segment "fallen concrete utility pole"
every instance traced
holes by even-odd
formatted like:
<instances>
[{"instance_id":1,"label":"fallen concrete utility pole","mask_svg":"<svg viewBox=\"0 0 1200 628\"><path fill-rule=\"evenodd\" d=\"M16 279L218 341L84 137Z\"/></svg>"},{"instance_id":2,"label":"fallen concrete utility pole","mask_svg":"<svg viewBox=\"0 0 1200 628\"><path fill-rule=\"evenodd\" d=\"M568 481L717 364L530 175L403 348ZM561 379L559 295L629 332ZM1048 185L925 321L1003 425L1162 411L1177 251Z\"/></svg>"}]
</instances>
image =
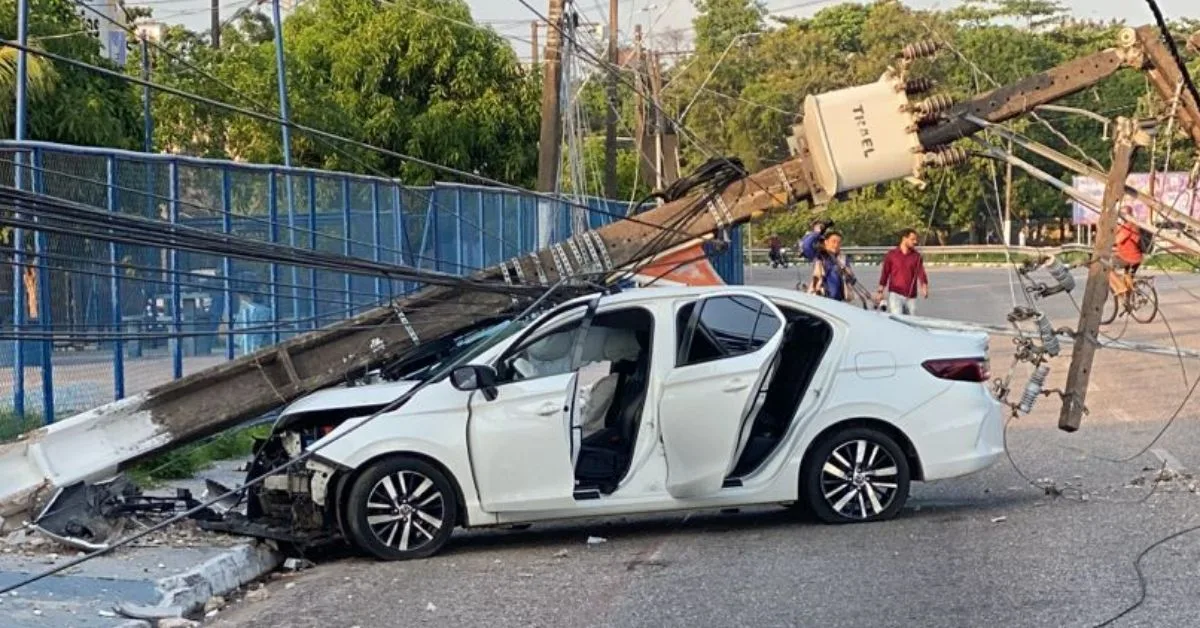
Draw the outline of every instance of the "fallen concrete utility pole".
<instances>
[{"instance_id":1,"label":"fallen concrete utility pole","mask_svg":"<svg viewBox=\"0 0 1200 628\"><path fill-rule=\"evenodd\" d=\"M636 220L621 221L481 272L476 278L545 284L583 272L612 273L682 243L712 234L805 199L825 200L855 189L906 178L919 177L924 167L959 164L967 158L966 150L947 148L948 143L979 131L980 126L961 117L967 112L991 123L1003 122L1082 90L1125 67L1144 69L1146 56L1136 51L1137 37L1123 30L1121 46L1073 61L947 110L944 96L912 104L907 97L929 82L907 80L906 63L938 50L930 41L906 47L900 70L889 72L878 82L806 98L804 124L796 127L797 157L731 184L682 227L674 225L681 214L695 211L698 194L640 213ZM311 392L342 382L347 374L394 360L424 340L431 340L477 321L511 311L512 297L448 287L426 289L333 326L312 332L26 434L21 441L0 445L0 517L17 524L54 488L108 476L130 462L216 433Z\"/></svg>"}]
</instances>

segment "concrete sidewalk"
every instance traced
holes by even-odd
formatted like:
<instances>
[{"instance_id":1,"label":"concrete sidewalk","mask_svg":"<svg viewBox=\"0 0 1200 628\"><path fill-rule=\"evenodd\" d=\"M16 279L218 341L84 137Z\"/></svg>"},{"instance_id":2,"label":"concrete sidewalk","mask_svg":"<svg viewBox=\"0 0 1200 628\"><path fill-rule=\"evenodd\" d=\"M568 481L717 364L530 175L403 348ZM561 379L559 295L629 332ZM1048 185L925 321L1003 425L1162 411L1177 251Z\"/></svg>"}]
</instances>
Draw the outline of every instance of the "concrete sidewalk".
<instances>
[{"instance_id":1,"label":"concrete sidewalk","mask_svg":"<svg viewBox=\"0 0 1200 628\"><path fill-rule=\"evenodd\" d=\"M226 595L278 568L283 558L271 544L257 542L247 538L200 531L192 521L183 521L128 545L0 597L0 625L16 628L56 628L60 627L103 628L152 626L151 622L130 619L119 612L122 607L150 608L158 615L199 615L211 597ZM0 540L0 587L8 586L82 555L78 550L61 546L30 531L19 531ZM230 485L237 485L243 474L237 470L243 461L225 461L191 479L169 484L147 494L173 494L177 487L189 488L198 499L203 494L205 477Z\"/></svg>"}]
</instances>

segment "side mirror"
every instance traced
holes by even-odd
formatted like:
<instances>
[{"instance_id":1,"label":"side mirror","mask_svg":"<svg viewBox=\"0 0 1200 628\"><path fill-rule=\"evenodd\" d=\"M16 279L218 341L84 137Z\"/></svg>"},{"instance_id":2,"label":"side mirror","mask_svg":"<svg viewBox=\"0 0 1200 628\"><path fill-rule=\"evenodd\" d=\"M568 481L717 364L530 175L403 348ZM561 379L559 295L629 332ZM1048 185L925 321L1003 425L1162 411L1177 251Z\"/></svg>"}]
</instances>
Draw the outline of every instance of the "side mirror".
<instances>
[{"instance_id":1,"label":"side mirror","mask_svg":"<svg viewBox=\"0 0 1200 628\"><path fill-rule=\"evenodd\" d=\"M450 375L451 385L458 390L467 391L482 390L489 401L494 399L496 395L495 389L497 378L496 372L492 367L484 365L465 365L454 369Z\"/></svg>"}]
</instances>

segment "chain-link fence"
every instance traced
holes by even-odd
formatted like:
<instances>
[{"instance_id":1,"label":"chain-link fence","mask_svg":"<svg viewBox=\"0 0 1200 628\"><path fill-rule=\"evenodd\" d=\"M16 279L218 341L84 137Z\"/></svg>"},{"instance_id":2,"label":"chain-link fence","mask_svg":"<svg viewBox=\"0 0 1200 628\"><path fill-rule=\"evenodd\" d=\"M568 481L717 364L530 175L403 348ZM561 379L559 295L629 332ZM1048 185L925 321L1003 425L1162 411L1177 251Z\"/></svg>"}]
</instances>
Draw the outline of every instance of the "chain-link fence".
<instances>
[{"instance_id":1,"label":"chain-link fence","mask_svg":"<svg viewBox=\"0 0 1200 628\"><path fill-rule=\"evenodd\" d=\"M0 340L0 432L10 432L119 399L356 314L420 287L413 282L278 264L250 262L173 248L125 244L77 236L14 229L2 239L7 264L0 267L0 317L7 332ZM498 188L453 184L414 187L390 179L312 170L29 142L0 141L0 182L19 181L24 189L120 213L261 241L464 275L538 248L537 196ZM625 203L592 199L589 224L597 228L624 214ZM569 205L554 210L548 239L558 242L572 234ZM741 283L740 249L713 260L729 283Z\"/></svg>"}]
</instances>

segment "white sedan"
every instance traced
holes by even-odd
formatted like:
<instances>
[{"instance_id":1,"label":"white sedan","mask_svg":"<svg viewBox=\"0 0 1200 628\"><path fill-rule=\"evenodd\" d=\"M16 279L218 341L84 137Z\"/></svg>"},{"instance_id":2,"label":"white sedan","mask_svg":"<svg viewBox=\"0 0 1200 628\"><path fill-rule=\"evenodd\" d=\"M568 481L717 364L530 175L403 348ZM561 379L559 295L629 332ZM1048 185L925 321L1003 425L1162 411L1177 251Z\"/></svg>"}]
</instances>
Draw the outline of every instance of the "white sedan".
<instances>
[{"instance_id":1,"label":"white sedan","mask_svg":"<svg viewBox=\"0 0 1200 628\"><path fill-rule=\"evenodd\" d=\"M250 502L250 518L270 522L273 515L290 517L291 530L322 528L331 539L340 536L381 559L428 557L443 547L455 527L484 527L576 518L783 503L798 504L830 523L874 521L895 517L907 499L911 482L956 477L983 469L1003 454L1003 409L988 390L987 338L984 334L929 331L890 316L784 289L705 287L648 289L574 299L526 323L505 326L480 347L465 342L465 365L420 390L399 408L367 421L367 416L417 385L413 379L320 391L286 407L273 435L276 453L285 458L316 447L304 468L268 480Z\"/></svg>"}]
</instances>

